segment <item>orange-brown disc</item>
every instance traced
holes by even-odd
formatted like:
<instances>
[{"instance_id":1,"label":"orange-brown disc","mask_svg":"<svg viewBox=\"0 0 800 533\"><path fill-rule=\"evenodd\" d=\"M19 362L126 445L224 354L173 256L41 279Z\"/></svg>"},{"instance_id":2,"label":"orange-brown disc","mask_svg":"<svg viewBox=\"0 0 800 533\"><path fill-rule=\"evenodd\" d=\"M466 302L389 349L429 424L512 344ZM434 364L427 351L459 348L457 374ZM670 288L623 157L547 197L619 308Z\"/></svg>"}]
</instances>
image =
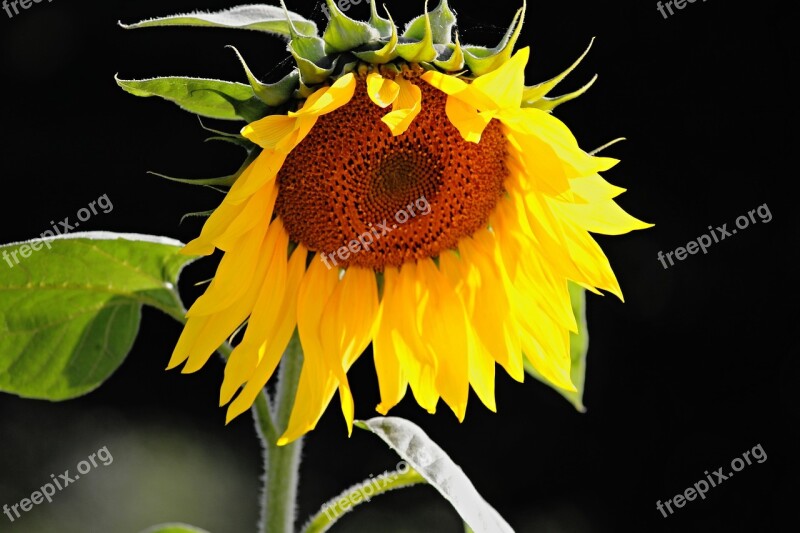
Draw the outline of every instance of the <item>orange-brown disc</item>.
<instances>
[{"instance_id":1,"label":"orange-brown disc","mask_svg":"<svg viewBox=\"0 0 800 533\"><path fill-rule=\"evenodd\" d=\"M465 141L448 119L445 111L446 95L418 78L419 71L406 70L404 75L422 90L422 109L405 133L395 137L380 119L391 109L382 109L370 100L363 79L359 79L355 94L349 103L319 118L311 131L289 155L278 175L279 192L275 207L293 241L303 243L309 250L324 253L330 266L359 266L381 271L385 268L428 257L435 257L444 251L456 247L459 240L485 226L503 191L503 184L507 176L505 138L497 121L491 121L478 144Z\"/></svg>"}]
</instances>

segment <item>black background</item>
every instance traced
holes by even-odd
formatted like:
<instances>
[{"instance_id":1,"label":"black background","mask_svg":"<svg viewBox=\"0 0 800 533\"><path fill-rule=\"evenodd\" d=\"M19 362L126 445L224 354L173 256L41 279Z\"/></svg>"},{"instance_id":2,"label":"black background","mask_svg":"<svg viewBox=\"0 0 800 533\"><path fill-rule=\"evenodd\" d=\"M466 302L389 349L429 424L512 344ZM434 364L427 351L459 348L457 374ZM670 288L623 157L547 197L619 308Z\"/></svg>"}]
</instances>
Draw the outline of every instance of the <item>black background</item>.
<instances>
[{"instance_id":1,"label":"black background","mask_svg":"<svg viewBox=\"0 0 800 533\"><path fill-rule=\"evenodd\" d=\"M562 85L563 92L579 87L597 71L601 78L585 96L556 110L587 150L620 136L628 138L605 153L623 161L604 176L629 191L617 199L626 210L656 227L620 237L598 237L617 273L627 301L588 295L590 345L584 415L532 378L520 385L498 370L498 414L489 413L474 396L462 425L442 403L436 416L427 415L409 396L391 413L414 420L460 464L482 494L520 532L695 531L776 531L796 528L798 408L794 389L798 372L794 295L798 237L795 208L790 203L797 178L793 166L796 143L790 123L796 93L789 81L789 17L776 2L738 4L696 0L665 21L652 1L531 3L519 45L533 47L526 78L530 84L555 76L582 52L592 35L598 39L586 60ZM172 183L146 174L148 169L179 177L215 177L237 169L242 154L227 145L208 144L196 118L161 100L134 98L117 87L113 78L187 75L245 81L234 54L223 45L234 44L267 82L290 68L282 41L256 32L178 28L123 31L115 23L199 9L221 9L235 4L222 0L69 2L37 3L11 19L0 10L0 101L2 106L0 243L29 239L106 193L114 204L113 212L92 217L84 229L167 235L187 242L200 230L200 220L179 223L182 213L212 209L222 197L214 191ZM147 308L139 338L123 366L100 389L80 399L57 404L0 395L0 505L20 501L50 477L106 444L116 462L13 523L0 515L0 531L136 531L160 521L181 520L218 532L252 531L257 515L259 449L250 419L244 415L226 427L217 398L223 367L217 359L192 376L163 370L181 328L170 319ZM357 430L349 440L335 399L305 444L299 507L301 522L345 486L394 466L398 460L380 441ZM457 515L430 487L388 494L342 520L333 531L461 531ZM453 1L462 42L491 45L498 41L519 5L513 1ZM672 497L760 443L768 456L664 519L654 505ZM656 257L685 243L766 203L773 216L665 270ZM358 418L372 417L379 397L372 363L366 354L351 371ZM198 294L191 284L211 276L214 262L204 261L187 268L181 286L188 301ZM396 22L421 13L423 2L387 2ZM319 3L296 0L288 7L323 23ZM348 10L351 17L366 18L369 8L363 3ZM235 131L240 124L209 122Z\"/></svg>"}]
</instances>

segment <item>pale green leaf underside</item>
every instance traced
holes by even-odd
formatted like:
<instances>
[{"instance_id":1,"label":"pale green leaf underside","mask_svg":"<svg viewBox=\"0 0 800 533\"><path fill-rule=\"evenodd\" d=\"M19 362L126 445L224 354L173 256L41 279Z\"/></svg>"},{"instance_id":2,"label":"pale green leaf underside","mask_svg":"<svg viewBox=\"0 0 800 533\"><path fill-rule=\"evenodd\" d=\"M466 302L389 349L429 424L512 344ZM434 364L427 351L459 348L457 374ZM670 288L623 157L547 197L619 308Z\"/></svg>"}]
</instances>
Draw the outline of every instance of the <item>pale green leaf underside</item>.
<instances>
[{"instance_id":1,"label":"pale green leaf underside","mask_svg":"<svg viewBox=\"0 0 800 533\"><path fill-rule=\"evenodd\" d=\"M556 387L552 388L564 397L580 412L586 412L583 400L586 366L586 358L589 340L585 306L585 290L578 285L570 282L569 289L573 312L578 326L578 333L570 333L570 351L571 363L570 376L577 391L569 391ZM525 359L525 369L527 373L546 384L551 384L544 378Z\"/></svg>"},{"instance_id":2,"label":"pale green leaf underside","mask_svg":"<svg viewBox=\"0 0 800 533\"><path fill-rule=\"evenodd\" d=\"M378 417L365 421L357 421L355 425L372 432L383 440L431 485L450 502L466 524L476 533L513 533L513 530L497 511L482 498L466 475L452 459L416 425L409 421L396 417Z\"/></svg>"},{"instance_id":3,"label":"pale green leaf underside","mask_svg":"<svg viewBox=\"0 0 800 533\"><path fill-rule=\"evenodd\" d=\"M38 399L63 400L83 395L98 387L120 366L132 345L138 330L142 305L151 305L176 318L184 313L174 291L180 271L192 258L177 253L183 244L171 239L139 235L90 232L0 246L0 377L0 391Z\"/></svg>"},{"instance_id":4,"label":"pale green leaf underside","mask_svg":"<svg viewBox=\"0 0 800 533\"><path fill-rule=\"evenodd\" d=\"M198 12L155 18L128 25L119 23L124 29L133 29L164 26L181 26L212 27L255 30L283 36L287 38L291 37L291 29L287 19L287 14L282 8L270 5L257 4L240 6L221 11L208 13ZM289 17L298 32L305 35L316 35L317 29L316 24L296 13L288 12Z\"/></svg>"}]
</instances>

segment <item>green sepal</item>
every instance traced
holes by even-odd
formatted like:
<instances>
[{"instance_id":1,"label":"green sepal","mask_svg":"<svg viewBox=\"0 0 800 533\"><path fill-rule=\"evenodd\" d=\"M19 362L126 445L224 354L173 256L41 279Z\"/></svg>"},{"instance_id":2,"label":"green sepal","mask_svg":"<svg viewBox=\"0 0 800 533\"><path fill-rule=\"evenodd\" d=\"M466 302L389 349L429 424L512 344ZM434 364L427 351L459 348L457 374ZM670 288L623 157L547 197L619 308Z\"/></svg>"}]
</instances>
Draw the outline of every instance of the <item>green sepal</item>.
<instances>
[{"instance_id":1,"label":"green sepal","mask_svg":"<svg viewBox=\"0 0 800 533\"><path fill-rule=\"evenodd\" d=\"M585 292L584 288L573 282L569 282L569 288L572 310L578 326L578 333L570 332L570 357L571 361L570 376L577 391L568 391L554 386L545 378L525 359L524 364L526 372L538 380L551 387L565 398L580 412L586 411L583 401L586 367L586 357L588 350L589 337L586 317Z\"/></svg>"},{"instance_id":2,"label":"green sepal","mask_svg":"<svg viewBox=\"0 0 800 533\"><path fill-rule=\"evenodd\" d=\"M582 87L574 91L554 98L542 97L536 100L530 102L524 101L522 103L522 107L532 107L549 112L559 105L575 99L585 93L594 83L597 79L599 77L595 74L591 80Z\"/></svg>"},{"instance_id":3,"label":"green sepal","mask_svg":"<svg viewBox=\"0 0 800 533\"><path fill-rule=\"evenodd\" d=\"M294 58L298 68L301 82L307 86L311 86L319 84L328 79L334 71L336 59L332 60L325 52L325 41L318 37L299 37L290 41L288 48Z\"/></svg>"},{"instance_id":4,"label":"green sepal","mask_svg":"<svg viewBox=\"0 0 800 533\"><path fill-rule=\"evenodd\" d=\"M205 218L209 217L213 214L215 210L213 209L211 210L203 211L186 213L181 217L180 221L181 225L187 218Z\"/></svg>"},{"instance_id":5,"label":"green sepal","mask_svg":"<svg viewBox=\"0 0 800 533\"><path fill-rule=\"evenodd\" d=\"M404 34L400 44L397 45L397 53L403 59L409 62L416 63L431 62L437 58L438 54L434 45L430 15L427 10L427 0L426 1L425 13L422 17L422 32L415 28L412 33L418 35L415 40L408 42L413 38L405 36L411 29L411 24Z\"/></svg>"},{"instance_id":6,"label":"green sepal","mask_svg":"<svg viewBox=\"0 0 800 533\"><path fill-rule=\"evenodd\" d=\"M248 151L248 155L236 171L231 175L214 178L204 178L196 179L176 178L148 170L148 174L172 181L184 184L204 186L210 187L216 190L216 187L231 187L256 158L261 151L258 147L245 138L244 140L250 144ZM225 134L218 137L224 139L231 141L234 136L230 134ZM245 146L241 143L240 146Z\"/></svg>"},{"instance_id":7,"label":"green sepal","mask_svg":"<svg viewBox=\"0 0 800 533\"><path fill-rule=\"evenodd\" d=\"M267 84L263 83L255 77L245 61L243 57L236 47L229 45L227 47L233 50L240 62L243 68L255 95L268 106L277 107L281 105L290 99L293 92L298 87L299 77L299 72L295 69L279 81L273 84Z\"/></svg>"},{"instance_id":8,"label":"green sepal","mask_svg":"<svg viewBox=\"0 0 800 533\"><path fill-rule=\"evenodd\" d=\"M229 9L211 13L195 12L151 19L128 25L119 23L125 29L134 29L150 27L177 26L215 27L261 31L281 36L285 38L291 38L292 34L291 29L292 24L298 33L305 36L313 36L317 34L317 25L312 21L307 19L296 13L286 11L275 6L257 4L240 6Z\"/></svg>"},{"instance_id":9,"label":"green sepal","mask_svg":"<svg viewBox=\"0 0 800 533\"><path fill-rule=\"evenodd\" d=\"M491 49L483 47L471 46L464 46L465 61L472 74L476 76L481 76L493 71L501 66L509 60L512 54L523 25L526 7L525 1L522 8L517 11L508 30L498 45Z\"/></svg>"},{"instance_id":10,"label":"green sepal","mask_svg":"<svg viewBox=\"0 0 800 533\"><path fill-rule=\"evenodd\" d=\"M433 64L441 70L447 72L463 71L465 64L465 58L463 50L460 44L458 34L456 33L454 44L449 44L446 49L450 51L449 57L442 54L442 59L437 59L433 61Z\"/></svg>"},{"instance_id":11,"label":"green sepal","mask_svg":"<svg viewBox=\"0 0 800 533\"><path fill-rule=\"evenodd\" d=\"M348 51L380 39L379 31L367 23L349 18L338 8L333 0L326 0L331 17L323 34L325 45L325 53L331 53Z\"/></svg>"},{"instance_id":12,"label":"green sepal","mask_svg":"<svg viewBox=\"0 0 800 533\"><path fill-rule=\"evenodd\" d=\"M389 41L382 47L376 50L358 51L351 52L358 58L371 64L384 64L389 62L398 57L397 50L398 37L397 28L389 14L389 23L391 27L391 33L389 37ZM372 5L376 2L373 0Z\"/></svg>"},{"instance_id":13,"label":"green sepal","mask_svg":"<svg viewBox=\"0 0 800 533\"><path fill-rule=\"evenodd\" d=\"M256 97L251 86L239 83L213 79L182 77L165 77L136 80L122 80L115 75L116 82L124 90L134 95L144 97L158 96L175 103L185 110L206 117L229 120L243 120L251 122L268 115L268 107Z\"/></svg>"},{"instance_id":14,"label":"green sepal","mask_svg":"<svg viewBox=\"0 0 800 533\"><path fill-rule=\"evenodd\" d=\"M428 15L432 38L434 44L448 45L452 43L452 29L456 22L456 17L449 7L447 0L441 0L438 6L431 12L417 17L408 23L402 36L406 38L419 41L424 40L427 29L426 17ZM426 4L426 13L427 11L427 2Z\"/></svg>"},{"instance_id":15,"label":"green sepal","mask_svg":"<svg viewBox=\"0 0 800 533\"><path fill-rule=\"evenodd\" d=\"M203 123L201 117L197 116L201 126L204 130L216 134L203 140L206 142L213 141L222 141L242 147L249 153L257 147L253 142L238 133L232 133L223 131L208 127Z\"/></svg>"},{"instance_id":16,"label":"green sepal","mask_svg":"<svg viewBox=\"0 0 800 533\"><path fill-rule=\"evenodd\" d=\"M148 174L175 182L192 185L215 187L220 186L229 187L236 181L237 175L232 175L214 178L205 178L197 179L177 178L152 171L147 171Z\"/></svg>"},{"instance_id":17,"label":"green sepal","mask_svg":"<svg viewBox=\"0 0 800 533\"><path fill-rule=\"evenodd\" d=\"M593 37L585 50L571 66L555 77L549 80L530 87L526 87L523 91L523 104L530 108L533 103L540 99L545 97L550 91L578 66L588 53L592 46L594 39ZM593 81L588 84L591 85Z\"/></svg>"},{"instance_id":18,"label":"green sepal","mask_svg":"<svg viewBox=\"0 0 800 533\"><path fill-rule=\"evenodd\" d=\"M385 8L390 19L385 19L380 16L377 11L377 1L369 1L371 10L370 19L370 25L377 30L382 40L390 38L391 35L397 33L397 29L384 5L384 10Z\"/></svg>"}]
</instances>

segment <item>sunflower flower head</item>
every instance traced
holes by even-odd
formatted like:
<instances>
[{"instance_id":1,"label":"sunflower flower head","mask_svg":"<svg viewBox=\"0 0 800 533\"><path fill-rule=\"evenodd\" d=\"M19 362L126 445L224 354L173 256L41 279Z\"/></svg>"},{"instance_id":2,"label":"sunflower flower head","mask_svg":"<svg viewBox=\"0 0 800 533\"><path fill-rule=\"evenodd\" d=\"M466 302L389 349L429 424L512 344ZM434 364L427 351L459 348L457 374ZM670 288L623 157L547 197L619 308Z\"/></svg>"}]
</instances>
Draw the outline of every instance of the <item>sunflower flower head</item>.
<instances>
[{"instance_id":1,"label":"sunflower flower head","mask_svg":"<svg viewBox=\"0 0 800 533\"><path fill-rule=\"evenodd\" d=\"M433 414L440 399L463 421L471 386L483 405L496 411L494 388L497 363L516 381L523 381L527 364L555 388L575 390L570 373L570 332L578 331L567 284L571 281L588 290L623 295L608 260L590 233L616 235L650 226L626 214L613 199L623 191L599 176L618 161L584 152L568 128L550 113L559 104L580 95L590 86L553 99L547 95L575 65L552 80L526 87L524 73L529 57L528 47L514 51L526 10L520 8L500 43L491 48L462 45L454 28L457 19L446 1L409 22L401 34L389 14L382 18L373 1L368 22L345 17L333 0L326 0L332 18L320 36L313 25L288 16L288 50L297 65L283 80L270 85L257 80L242 60L251 89L265 111L240 131L257 149L254 158L235 179L222 202L184 252L195 256L224 251L214 280L187 313L188 320L168 367L184 364L184 373L199 370L219 345L246 321L243 337L227 361L220 399L229 421L248 409L271 377L293 335L298 335L305 358L290 422L279 442L285 444L313 429L337 390L348 430L353 427L354 403L346 373L370 345L381 397L377 410L384 415L410 391L419 405Z\"/></svg>"}]
</instances>

